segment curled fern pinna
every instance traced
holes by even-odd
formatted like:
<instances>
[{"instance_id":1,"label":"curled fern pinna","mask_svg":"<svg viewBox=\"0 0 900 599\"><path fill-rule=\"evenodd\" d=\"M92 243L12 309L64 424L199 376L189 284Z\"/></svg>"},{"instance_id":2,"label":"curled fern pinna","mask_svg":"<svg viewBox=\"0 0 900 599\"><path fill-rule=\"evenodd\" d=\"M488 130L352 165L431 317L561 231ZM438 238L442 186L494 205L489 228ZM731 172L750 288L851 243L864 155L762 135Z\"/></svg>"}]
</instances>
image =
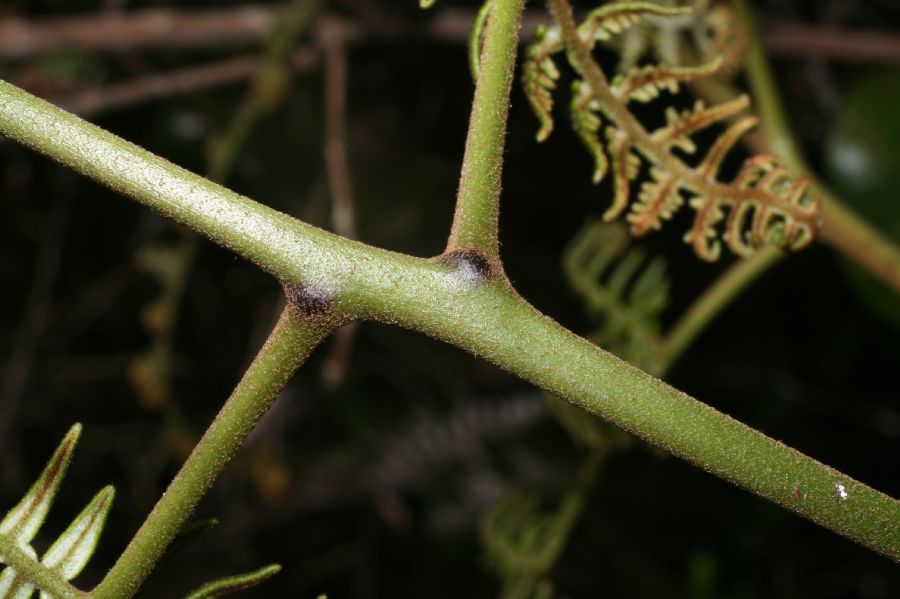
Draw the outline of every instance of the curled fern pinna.
<instances>
[{"instance_id":1,"label":"curled fern pinna","mask_svg":"<svg viewBox=\"0 0 900 599\"><path fill-rule=\"evenodd\" d=\"M791 177L774 156L760 155L749 158L731 182L720 181L720 170L729 151L757 122L753 116L738 117L750 104L746 95L717 106L707 106L700 100L689 110L667 109L665 125L648 131L628 107L631 102L649 103L667 92L675 94L683 83L715 73L722 66L719 57L698 66L643 65L635 67L609 81L591 54L594 46L626 31L647 15L672 18L686 15L690 8L669 7L648 2L613 2L591 11L580 25L574 22L569 4L563 0L549 0L557 24L537 29L535 41L527 51L523 79L526 95L540 122L537 141L545 141L553 129L553 93L560 75L552 56L564 49L579 78L574 82L570 110L574 129L594 159L593 181L598 184L611 170L615 196L603 219L609 222L630 208L626 218L634 236L662 227L686 201L696 212L693 225L684 237L699 257L714 262L721 253L718 230L724 222L722 238L737 255L746 256L767 243L795 251L811 243L819 224L819 205L808 193L808 181ZM735 117L735 121L723 131L696 164L690 164L672 150L678 149L682 155L697 155L694 134ZM649 175L633 200L630 185L640 174L644 164Z\"/></svg>"}]
</instances>

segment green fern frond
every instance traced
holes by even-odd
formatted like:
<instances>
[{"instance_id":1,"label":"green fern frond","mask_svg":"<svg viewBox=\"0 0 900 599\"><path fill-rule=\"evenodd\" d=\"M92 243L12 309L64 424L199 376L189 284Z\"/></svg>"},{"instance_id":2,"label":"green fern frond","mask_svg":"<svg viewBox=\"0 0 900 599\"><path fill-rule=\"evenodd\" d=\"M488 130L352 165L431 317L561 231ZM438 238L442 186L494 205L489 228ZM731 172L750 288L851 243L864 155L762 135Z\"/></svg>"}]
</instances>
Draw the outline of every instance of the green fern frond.
<instances>
[{"instance_id":1,"label":"green fern frond","mask_svg":"<svg viewBox=\"0 0 900 599\"><path fill-rule=\"evenodd\" d=\"M470 68L471 73L473 80L477 80L480 69L480 60L483 42L484 31L492 6L493 0L485 0L478 12L471 31L468 43Z\"/></svg>"},{"instance_id":2,"label":"green fern frond","mask_svg":"<svg viewBox=\"0 0 900 599\"><path fill-rule=\"evenodd\" d=\"M281 566L277 564L272 564L251 572L227 577L209 582L187 595L185 599L211 599L223 596L230 593L256 586L281 571Z\"/></svg>"},{"instance_id":3,"label":"green fern frond","mask_svg":"<svg viewBox=\"0 0 900 599\"><path fill-rule=\"evenodd\" d=\"M657 21L689 15L691 9L664 6L645 2L615 2L594 10L580 25L568 20L564 29L559 24L541 29L527 55L524 71L525 90L539 120L538 141L545 140L552 130L553 91L560 76L552 56L564 49L579 78L572 85L571 115L574 129L594 161L592 180L597 184L612 170L614 192L613 201L602 217L609 222L628 210L626 219L635 237L660 228L687 202L696 212L692 228L684 237L700 258L711 261L721 255L720 238L738 255L745 256L762 246L772 244L787 249L800 249L811 242L819 225L819 205L808 195L805 181L790 182L786 172L769 161L748 160L746 169L729 183L720 180L720 170L727 154L757 120L746 116L725 129L694 166L672 151L677 149L689 155L698 154L694 134L739 115L750 103L745 95L711 108L698 101L691 110L681 111L668 106L665 125L649 131L629 109L630 102L650 102L665 92L678 92L681 84L714 73L724 62L717 56L698 66L646 65L616 77L611 85L590 53L597 41L605 41L649 17ZM641 183L635 201L631 199L631 183L636 180L644 162L650 179Z\"/></svg>"},{"instance_id":4,"label":"green fern frond","mask_svg":"<svg viewBox=\"0 0 900 599\"><path fill-rule=\"evenodd\" d=\"M511 492L502 497L482 519L480 530L483 545L486 549L489 565L503 578L503 589L501 595L504 599L550 599L557 595L549 576L564 548L599 471L606 460L612 447L619 442L617 436L604 436L594 443L563 495L552 510L541 510L535 497Z\"/></svg>"},{"instance_id":5,"label":"green fern frond","mask_svg":"<svg viewBox=\"0 0 900 599\"><path fill-rule=\"evenodd\" d=\"M601 118L598 113L599 107L589 89L582 81L576 80L573 84L573 96L571 110L573 125L576 132L593 158L595 165L593 176L594 183L599 183L606 175L609 165L609 161L606 156L603 145L598 136L598 132L601 125Z\"/></svg>"},{"instance_id":6,"label":"green fern frond","mask_svg":"<svg viewBox=\"0 0 900 599\"><path fill-rule=\"evenodd\" d=\"M690 14L691 8L666 6L649 2L636 2L625 1L609 3L590 11L578 29L579 38L592 49L595 43L602 41L607 41L639 24L647 16L673 17Z\"/></svg>"},{"instance_id":7,"label":"green fern frond","mask_svg":"<svg viewBox=\"0 0 900 599\"><path fill-rule=\"evenodd\" d=\"M581 297L589 313L602 322L593 337L597 343L642 368L653 371L660 357L661 314L668 305L670 284L664 259L659 257L648 261L644 252L638 248L630 248L628 235L621 226L602 223L588 223L576 236L564 254L564 270L570 285Z\"/></svg>"},{"instance_id":8,"label":"green fern frond","mask_svg":"<svg viewBox=\"0 0 900 599\"><path fill-rule=\"evenodd\" d=\"M19 503L7 513L0 525L0 562L8 565L0 574L0 596L18 599L29 599L40 587L40 581L30 573L48 574L69 581L76 577L86 565L95 550L106 521L115 493L113 487L107 486L99 492L48 549L40 560L30 544L44 522L54 501L69 464L81 431L81 426L77 424L71 428L58 447L38 479ZM13 547L26 557L34 562L19 570L10 565L8 558L4 558L4 549ZM50 599L51 595L41 588L40 599Z\"/></svg>"},{"instance_id":9,"label":"green fern frond","mask_svg":"<svg viewBox=\"0 0 900 599\"><path fill-rule=\"evenodd\" d=\"M680 112L673 107L668 107L666 111L666 125L652 132L653 141L663 148L669 149L676 147L689 154L695 154L696 146L691 136L717 123L725 121L745 110L750 106L749 98L744 94L730 101L713 107L707 107L702 100L697 100L692 110Z\"/></svg>"},{"instance_id":10,"label":"green fern frond","mask_svg":"<svg viewBox=\"0 0 900 599\"><path fill-rule=\"evenodd\" d=\"M631 210L627 217L627 221L631 224L631 231L636 236L641 236L651 229L656 230L662 228L662 221L671 219L674 214L684 203L684 199L679 192L681 184L677 177L664 169L653 165L650 170L650 180L642 182L637 201L633 203Z\"/></svg>"},{"instance_id":11,"label":"green fern frond","mask_svg":"<svg viewBox=\"0 0 900 599\"><path fill-rule=\"evenodd\" d=\"M694 0L685 4L691 11L677 17L659 18L651 17L624 33L617 46L620 56L619 73L628 72L635 68L645 56L652 55L655 61L668 66L682 66L701 64L717 57L723 59L719 74L729 75L737 71L743 60L747 44L746 36L738 24L732 8L726 3L712 3L708 0ZM662 2L658 0L660 4L670 5L674 2Z\"/></svg>"},{"instance_id":12,"label":"green fern frond","mask_svg":"<svg viewBox=\"0 0 900 599\"><path fill-rule=\"evenodd\" d=\"M538 143L546 140L552 132L554 125L552 116L553 100L552 94L560 74L551 56L563 49L563 42L558 27L549 27L541 25L536 28L533 41L526 50L522 80L526 95L540 123L539 131L536 136ZM683 14L686 9L666 7L648 2L620 2L599 7L590 12L578 30L579 38L592 49L598 41L606 41L639 23L642 17L648 14L667 16Z\"/></svg>"},{"instance_id":13,"label":"green fern frond","mask_svg":"<svg viewBox=\"0 0 900 599\"><path fill-rule=\"evenodd\" d=\"M540 125L536 138L539 143L546 140L552 132L554 125L552 114L553 106L553 98L552 93L555 89L560 73L551 56L563 48L559 28L549 28L540 24L535 31L533 43L526 49L522 80L526 96L532 108L539 120Z\"/></svg>"},{"instance_id":14,"label":"green fern frond","mask_svg":"<svg viewBox=\"0 0 900 599\"><path fill-rule=\"evenodd\" d=\"M646 103L656 99L664 90L673 94L678 93L681 84L699 78L711 75L718 70L722 62L720 58L716 58L703 65L679 67L675 66L648 65L640 68L636 67L630 71L615 78L612 84L612 91L615 96L624 102L635 101Z\"/></svg>"},{"instance_id":15,"label":"green fern frond","mask_svg":"<svg viewBox=\"0 0 900 599\"><path fill-rule=\"evenodd\" d=\"M503 583L501 598L506 599L553 599L556 595L555 588L547 575L564 543L568 532L559 526L557 514L541 512L534 498L511 491L494 505L482 519L480 529L482 544L486 551L489 566L501 576Z\"/></svg>"},{"instance_id":16,"label":"green fern frond","mask_svg":"<svg viewBox=\"0 0 900 599\"><path fill-rule=\"evenodd\" d=\"M603 220L608 223L615 219L628 207L630 200L630 190L631 182L637 178L641 164L639 156L633 150L633 146L629 137L612 125L606 128L606 135L612 162L614 195L613 202L603 215Z\"/></svg>"},{"instance_id":17,"label":"green fern frond","mask_svg":"<svg viewBox=\"0 0 900 599\"><path fill-rule=\"evenodd\" d=\"M516 493L509 493L491 509L482 521L482 536L489 551L489 559L494 559L493 565L501 572L532 573L543 569L543 549L548 540L548 533L552 531L552 517L539 511L535 499Z\"/></svg>"}]
</instances>

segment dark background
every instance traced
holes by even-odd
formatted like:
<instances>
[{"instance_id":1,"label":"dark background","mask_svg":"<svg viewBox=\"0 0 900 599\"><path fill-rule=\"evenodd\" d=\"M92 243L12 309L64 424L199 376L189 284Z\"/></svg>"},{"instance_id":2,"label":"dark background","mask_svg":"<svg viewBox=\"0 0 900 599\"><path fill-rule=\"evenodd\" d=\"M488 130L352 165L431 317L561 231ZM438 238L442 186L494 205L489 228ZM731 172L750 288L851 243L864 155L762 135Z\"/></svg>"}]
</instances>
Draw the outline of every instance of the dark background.
<instances>
[{"instance_id":1,"label":"dark background","mask_svg":"<svg viewBox=\"0 0 900 599\"><path fill-rule=\"evenodd\" d=\"M559 495L583 454L543 409L539 396L530 386L454 348L396 328L366 322L359 329L346 375L336 387L324 384L320 373L330 345L319 348L197 510L197 518L216 517L222 521L166 566L146 597L177 597L206 580L279 562L283 573L244 596L337 597L489 597L498 594L498 581L485 564L476 529L481 514L509 487L551 501ZM7 140L0 142L0 350L7 435L0 446L0 506L15 505L72 422L83 422L85 432L56 506L35 545L43 549L104 483L119 491L97 554L78 582L84 589L97 582L123 548L246 367L279 312L280 289L273 280L226 251L202 241L174 327L172 393L163 406L147 407L125 373L151 341L138 315L159 294L159 283L135 264L141 249L179 240L179 229L139 206ZM706 331L666 377L673 385L760 430L895 497L900 495L900 328L896 298L876 288L830 248L817 244L768 272ZM900 597L900 572L893 563L656 450L639 445L615 455L604 469L552 579L568 597ZM441 253L450 221L472 90L464 44L433 40L417 32L431 15L418 12L415 1L347 0L328 4L331 11L368 20L377 14L402 26L393 37L360 42L350 50L349 147L360 239L368 243L424 257ZM555 135L542 146L532 141L537 125L517 84L512 95L500 238L508 275L524 297L568 327L585 334L594 327L559 267L562 250L586 220L605 211L610 186L591 186L589 160L560 111ZM900 241L897 181L900 86L896 67L803 58L774 59L789 113L809 158L844 195ZM282 107L255 128L227 183L232 189L319 226L329 227L328 193L323 173L323 75L318 67L295 76ZM90 116L93 122L191 170L204 173L210 140L223 132L247 87L239 83ZM3 78L53 97L249 50L214 48L194 51L76 52L8 59L0 67ZM757 2L769 20L900 31L900 8L895 1ZM697 260L680 239L689 222L685 216L638 243L667 256L674 285L665 323L671 323L732 259L710 266ZM174 7L174 2L11 1L1 7L4 15L37 19L105 10ZM861 136L874 159L849 175L835 156ZM239 2L177 2L213 10ZM476 3L441 1L436 10Z\"/></svg>"}]
</instances>

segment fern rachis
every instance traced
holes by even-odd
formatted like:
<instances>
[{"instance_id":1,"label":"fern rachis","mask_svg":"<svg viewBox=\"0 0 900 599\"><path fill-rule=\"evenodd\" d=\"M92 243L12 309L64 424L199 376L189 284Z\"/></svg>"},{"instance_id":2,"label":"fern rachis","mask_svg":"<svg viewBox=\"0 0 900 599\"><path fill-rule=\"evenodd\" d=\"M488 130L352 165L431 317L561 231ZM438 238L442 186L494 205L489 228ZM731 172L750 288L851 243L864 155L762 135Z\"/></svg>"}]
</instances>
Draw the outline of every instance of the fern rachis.
<instances>
[{"instance_id":1,"label":"fern rachis","mask_svg":"<svg viewBox=\"0 0 900 599\"><path fill-rule=\"evenodd\" d=\"M629 101L648 102L667 92L677 91L680 83L713 73L722 62L717 59L696 67L645 66L636 68L610 82L592 56L593 45L640 21L645 14L661 17L683 15L686 11L644 2L616 2L592 11L580 26L575 23L569 4L563 0L550 0L549 4L557 25L539 31L524 68L525 89L541 123L538 140L546 139L552 130L552 96L559 74L551 55L565 49L571 63L582 79L576 82L572 110L575 129L595 160L594 182L603 178L607 169L607 150L611 156L615 195L611 208L604 214L605 221L615 219L631 204L628 220L635 236L660 227L687 201L696 211L694 224L684 238L701 258L714 261L721 253L716 228L729 212L722 238L736 254L747 255L766 242L790 249L800 249L812 241L819 224L819 206L807 193L806 180L791 181L773 159L748 158L740 174L730 184L717 179L724 159L739 139L757 123L754 117L743 117L724 131L695 167L671 152L674 146L689 154L697 151L690 135L740 113L750 102L743 96L722 105L710 107L697 103L693 110L681 113L671 108L666 113L666 125L651 132L630 112ZM636 201L630 201L630 182L636 178L641 158L649 164L650 180L642 184ZM606 139L605 145L600 139L601 131Z\"/></svg>"}]
</instances>

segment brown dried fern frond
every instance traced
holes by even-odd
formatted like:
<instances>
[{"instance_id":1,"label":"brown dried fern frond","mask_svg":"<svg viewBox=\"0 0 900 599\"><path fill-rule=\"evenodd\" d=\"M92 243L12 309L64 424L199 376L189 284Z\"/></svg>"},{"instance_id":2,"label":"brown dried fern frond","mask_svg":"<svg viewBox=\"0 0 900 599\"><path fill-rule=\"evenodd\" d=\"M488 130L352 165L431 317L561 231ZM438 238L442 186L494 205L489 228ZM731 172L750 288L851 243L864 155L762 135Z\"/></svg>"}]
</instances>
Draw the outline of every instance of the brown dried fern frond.
<instances>
[{"instance_id":1,"label":"brown dried fern frond","mask_svg":"<svg viewBox=\"0 0 900 599\"><path fill-rule=\"evenodd\" d=\"M739 116L750 104L746 95L713 107L699 101L688 111L667 107L665 124L649 131L630 110L630 102L650 103L667 93L677 93L683 83L715 73L723 63L718 56L699 66L648 65L635 67L609 81L591 54L595 44L629 29L649 15L655 19L683 17L690 9L669 7L649 2L614 2L593 10L579 26L574 22L569 4L563 0L549 0L557 24L539 29L524 64L523 84L539 122L538 142L546 139L553 130L553 93L560 75L553 56L564 49L579 78L574 82L570 111L574 129L590 153L595 165L593 180L599 182L612 171L614 199L603 218L611 221L626 211L632 234L638 236L662 227L686 202L696 211L694 225L684 237L699 257L713 262L721 254L720 236L737 255L745 256L766 243L793 250L809 245L819 226L819 205L808 194L806 180L793 180L773 156L750 157L733 180L724 182L719 176L724 159L743 135L757 124L755 117L740 118L723 130L701 157L693 137L699 132ZM644 163L650 178L640 184L636 199L631 196L631 183L636 180ZM672 151L677 148L683 154L699 157L693 165Z\"/></svg>"}]
</instances>

